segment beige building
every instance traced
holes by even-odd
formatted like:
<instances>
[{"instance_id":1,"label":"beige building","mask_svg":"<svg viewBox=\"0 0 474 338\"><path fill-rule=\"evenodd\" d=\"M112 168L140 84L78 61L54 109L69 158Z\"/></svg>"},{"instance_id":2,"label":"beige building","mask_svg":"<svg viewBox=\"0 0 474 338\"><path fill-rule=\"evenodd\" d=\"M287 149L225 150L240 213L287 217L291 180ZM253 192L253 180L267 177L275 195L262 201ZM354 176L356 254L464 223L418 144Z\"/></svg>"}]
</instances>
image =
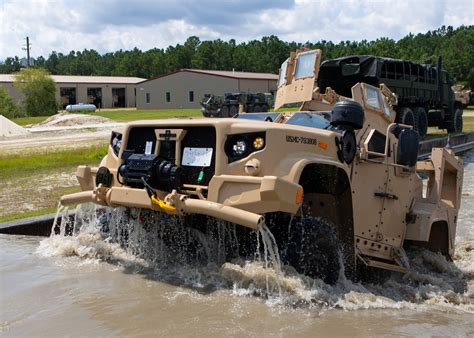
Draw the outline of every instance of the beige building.
<instances>
[{"instance_id":1,"label":"beige building","mask_svg":"<svg viewBox=\"0 0 474 338\"><path fill-rule=\"evenodd\" d=\"M110 108L135 107L136 103L136 84L145 80L144 78L130 77L89 76L51 75L52 79L56 82L57 90L56 94L58 102L62 103L63 109L67 104L88 103L94 104L99 108ZM20 91L13 86L14 79L14 75L10 74L0 74L0 86L5 88L15 102L21 102L22 98Z\"/></svg>"},{"instance_id":2,"label":"beige building","mask_svg":"<svg viewBox=\"0 0 474 338\"><path fill-rule=\"evenodd\" d=\"M278 75L265 73L258 73L226 71L220 71L189 69L183 69L144 81L137 84L137 109L196 108L200 107L199 103L205 94L223 95L224 93L237 92L275 92L277 88Z\"/></svg>"}]
</instances>

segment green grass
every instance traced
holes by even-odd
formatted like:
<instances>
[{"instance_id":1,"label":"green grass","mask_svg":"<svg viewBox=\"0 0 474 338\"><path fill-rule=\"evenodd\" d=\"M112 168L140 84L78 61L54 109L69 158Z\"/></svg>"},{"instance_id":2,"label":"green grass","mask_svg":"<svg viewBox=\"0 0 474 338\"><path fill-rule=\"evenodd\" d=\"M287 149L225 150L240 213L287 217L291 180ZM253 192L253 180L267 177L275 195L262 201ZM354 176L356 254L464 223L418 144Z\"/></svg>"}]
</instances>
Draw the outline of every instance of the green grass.
<instances>
[{"instance_id":1,"label":"green grass","mask_svg":"<svg viewBox=\"0 0 474 338\"><path fill-rule=\"evenodd\" d=\"M79 192L80 188L77 186L73 186L75 187L70 187L54 189L50 191L45 192L42 197L44 201L44 204L49 206L39 207L34 210L6 215L4 216L0 216L0 223L5 222L26 218L45 215L55 213L57 209L56 206L61 196L72 193ZM27 194L29 193L25 192Z\"/></svg>"},{"instance_id":2,"label":"green grass","mask_svg":"<svg viewBox=\"0 0 474 338\"><path fill-rule=\"evenodd\" d=\"M32 211L16 214L5 216L0 216L0 223L13 221L16 220L20 219L33 217L45 215L54 213L56 212L56 208L46 208L44 209L39 209Z\"/></svg>"},{"instance_id":3,"label":"green grass","mask_svg":"<svg viewBox=\"0 0 474 338\"><path fill-rule=\"evenodd\" d=\"M9 179L19 175L23 176L41 171L69 167L82 164L97 164L107 153L107 146L92 146L82 148L66 150L57 150L49 152L23 155L14 155L0 156L0 180Z\"/></svg>"},{"instance_id":4,"label":"green grass","mask_svg":"<svg viewBox=\"0 0 474 338\"><path fill-rule=\"evenodd\" d=\"M466 132L470 132L474 131L474 116L465 116L467 117L463 117L463 130Z\"/></svg>"},{"instance_id":5,"label":"green grass","mask_svg":"<svg viewBox=\"0 0 474 338\"><path fill-rule=\"evenodd\" d=\"M32 117L28 117L16 118L12 119L12 121L19 125L23 126L31 124L35 124L40 123L47 119L50 116L36 116Z\"/></svg>"},{"instance_id":6,"label":"green grass","mask_svg":"<svg viewBox=\"0 0 474 338\"><path fill-rule=\"evenodd\" d=\"M99 112L91 113L91 115L101 116L107 118L111 119L115 121L132 121L136 120L157 119L173 118L177 117L181 118L190 117L203 117L199 109L163 109L161 110L107 110Z\"/></svg>"},{"instance_id":7,"label":"green grass","mask_svg":"<svg viewBox=\"0 0 474 338\"><path fill-rule=\"evenodd\" d=\"M88 114L108 118L112 120L122 122L140 120L156 119L175 118L202 117L201 109L170 109L148 110L124 109L102 109L100 112L98 111ZM35 124L40 123L47 119L50 116L39 116L35 117L29 117L12 119L14 120L12 121L22 126L30 124ZM298 107L289 107L287 108L281 108L277 110L278 112L293 111L298 110Z\"/></svg>"}]
</instances>

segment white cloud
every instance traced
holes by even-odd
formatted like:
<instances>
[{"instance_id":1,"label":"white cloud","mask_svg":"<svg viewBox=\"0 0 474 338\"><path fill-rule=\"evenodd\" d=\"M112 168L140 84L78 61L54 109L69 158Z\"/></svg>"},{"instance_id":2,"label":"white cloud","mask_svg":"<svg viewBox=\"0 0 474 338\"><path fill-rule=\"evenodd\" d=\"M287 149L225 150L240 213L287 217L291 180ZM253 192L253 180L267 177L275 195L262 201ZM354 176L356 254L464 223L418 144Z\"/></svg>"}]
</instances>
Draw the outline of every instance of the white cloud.
<instances>
[{"instance_id":1,"label":"white cloud","mask_svg":"<svg viewBox=\"0 0 474 338\"><path fill-rule=\"evenodd\" d=\"M284 40L305 41L331 40L336 42L343 40L371 40L383 37L398 39L409 33L421 33L446 25L458 26L474 24L474 0L420 0L416 1L370 0L329 0L261 1L244 0L232 1L204 0L193 2L183 0L130 2L122 0L31 0L0 0L0 60L13 55L23 55L24 37L29 36L32 43L32 56L48 56L52 50L65 53L71 50L94 49L102 53L122 49L140 48L144 50L156 47L162 48L184 42L188 36L195 35L203 39L235 39L239 42L254 39L273 34Z\"/></svg>"}]
</instances>

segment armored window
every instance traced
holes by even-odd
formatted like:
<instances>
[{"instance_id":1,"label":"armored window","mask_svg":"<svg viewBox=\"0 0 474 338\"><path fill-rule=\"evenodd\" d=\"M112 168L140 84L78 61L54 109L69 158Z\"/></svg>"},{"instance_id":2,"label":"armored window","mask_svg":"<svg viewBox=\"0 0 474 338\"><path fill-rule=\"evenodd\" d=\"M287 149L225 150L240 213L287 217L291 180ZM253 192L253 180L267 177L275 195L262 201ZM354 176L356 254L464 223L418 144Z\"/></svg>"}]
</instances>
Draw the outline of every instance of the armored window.
<instances>
[{"instance_id":1,"label":"armored window","mask_svg":"<svg viewBox=\"0 0 474 338\"><path fill-rule=\"evenodd\" d=\"M194 102L194 91L189 91L189 102Z\"/></svg>"},{"instance_id":2,"label":"armored window","mask_svg":"<svg viewBox=\"0 0 474 338\"><path fill-rule=\"evenodd\" d=\"M171 102L171 93L170 92L166 92L166 101L167 103Z\"/></svg>"},{"instance_id":3,"label":"armored window","mask_svg":"<svg viewBox=\"0 0 474 338\"><path fill-rule=\"evenodd\" d=\"M316 51L310 51L312 52L307 52L299 54L297 58L296 63L295 76L294 74L295 79L300 79L314 76L314 71L316 59Z\"/></svg>"},{"instance_id":4,"label":"armored window","mask_svg":"<svg viewBox=\"0 0 474 338\"><path fill-rule=\"evenodd\" d=\"M289 58L282 63L281 68L280 79L279 77L278 87L280 87L285 84L286 84L286 75L288 62Z\"/></svg>"},{"instance_id":5,"label":"armored window","mask_svg":"<svg viewBox=\"0 0 474 338\"><path fill-rule=\"evenodd\" d=\"M375 109L376 109L380 110L381 108L380 99L378 91L374 88L366 85L365 88L366 97L367 101L367 105Z\"/></svg>"},{"instance_id":6,"label":"armored window","mask_svg":"<svg viewBox=\"0 0 474 338\"><path fill-rule=\"evenodd\" d=\"M146 93L146 103L149 104L151 100L150 99L150 93Z\"/></svg>"},{"instance_id":7,"label":"armored window","mask_svg":"<svg viewBox=\"0 0 474 338\"><path fill-rule=\"evenodd\" d=\"M384 155L385 153L386 136L375 129L372 134L368 143L368 151ZM370 154L368 158L371 158Z\"/></svg>"}]
</instances>

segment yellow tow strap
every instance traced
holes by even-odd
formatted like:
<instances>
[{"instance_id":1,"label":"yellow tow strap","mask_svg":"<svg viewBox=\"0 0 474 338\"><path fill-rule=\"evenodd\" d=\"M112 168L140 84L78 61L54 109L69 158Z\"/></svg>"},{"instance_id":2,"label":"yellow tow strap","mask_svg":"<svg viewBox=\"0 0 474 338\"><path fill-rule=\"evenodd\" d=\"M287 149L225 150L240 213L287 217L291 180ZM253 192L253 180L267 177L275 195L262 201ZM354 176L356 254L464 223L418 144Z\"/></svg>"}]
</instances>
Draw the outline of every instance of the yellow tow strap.
<instances>
[{"instance_id":1,"label":"yellow tow strap","mask_svg":"<svg viewBox=\"0 0 474 338\"><path fill-rule=\"evenodd\" d=\"M165 202L158 197L154 195L152 195L151 198L152 204L159 206L162 209L168 212L174 212L176 211L176 207L166 204Z\"/></svg>"}]
</instances>

